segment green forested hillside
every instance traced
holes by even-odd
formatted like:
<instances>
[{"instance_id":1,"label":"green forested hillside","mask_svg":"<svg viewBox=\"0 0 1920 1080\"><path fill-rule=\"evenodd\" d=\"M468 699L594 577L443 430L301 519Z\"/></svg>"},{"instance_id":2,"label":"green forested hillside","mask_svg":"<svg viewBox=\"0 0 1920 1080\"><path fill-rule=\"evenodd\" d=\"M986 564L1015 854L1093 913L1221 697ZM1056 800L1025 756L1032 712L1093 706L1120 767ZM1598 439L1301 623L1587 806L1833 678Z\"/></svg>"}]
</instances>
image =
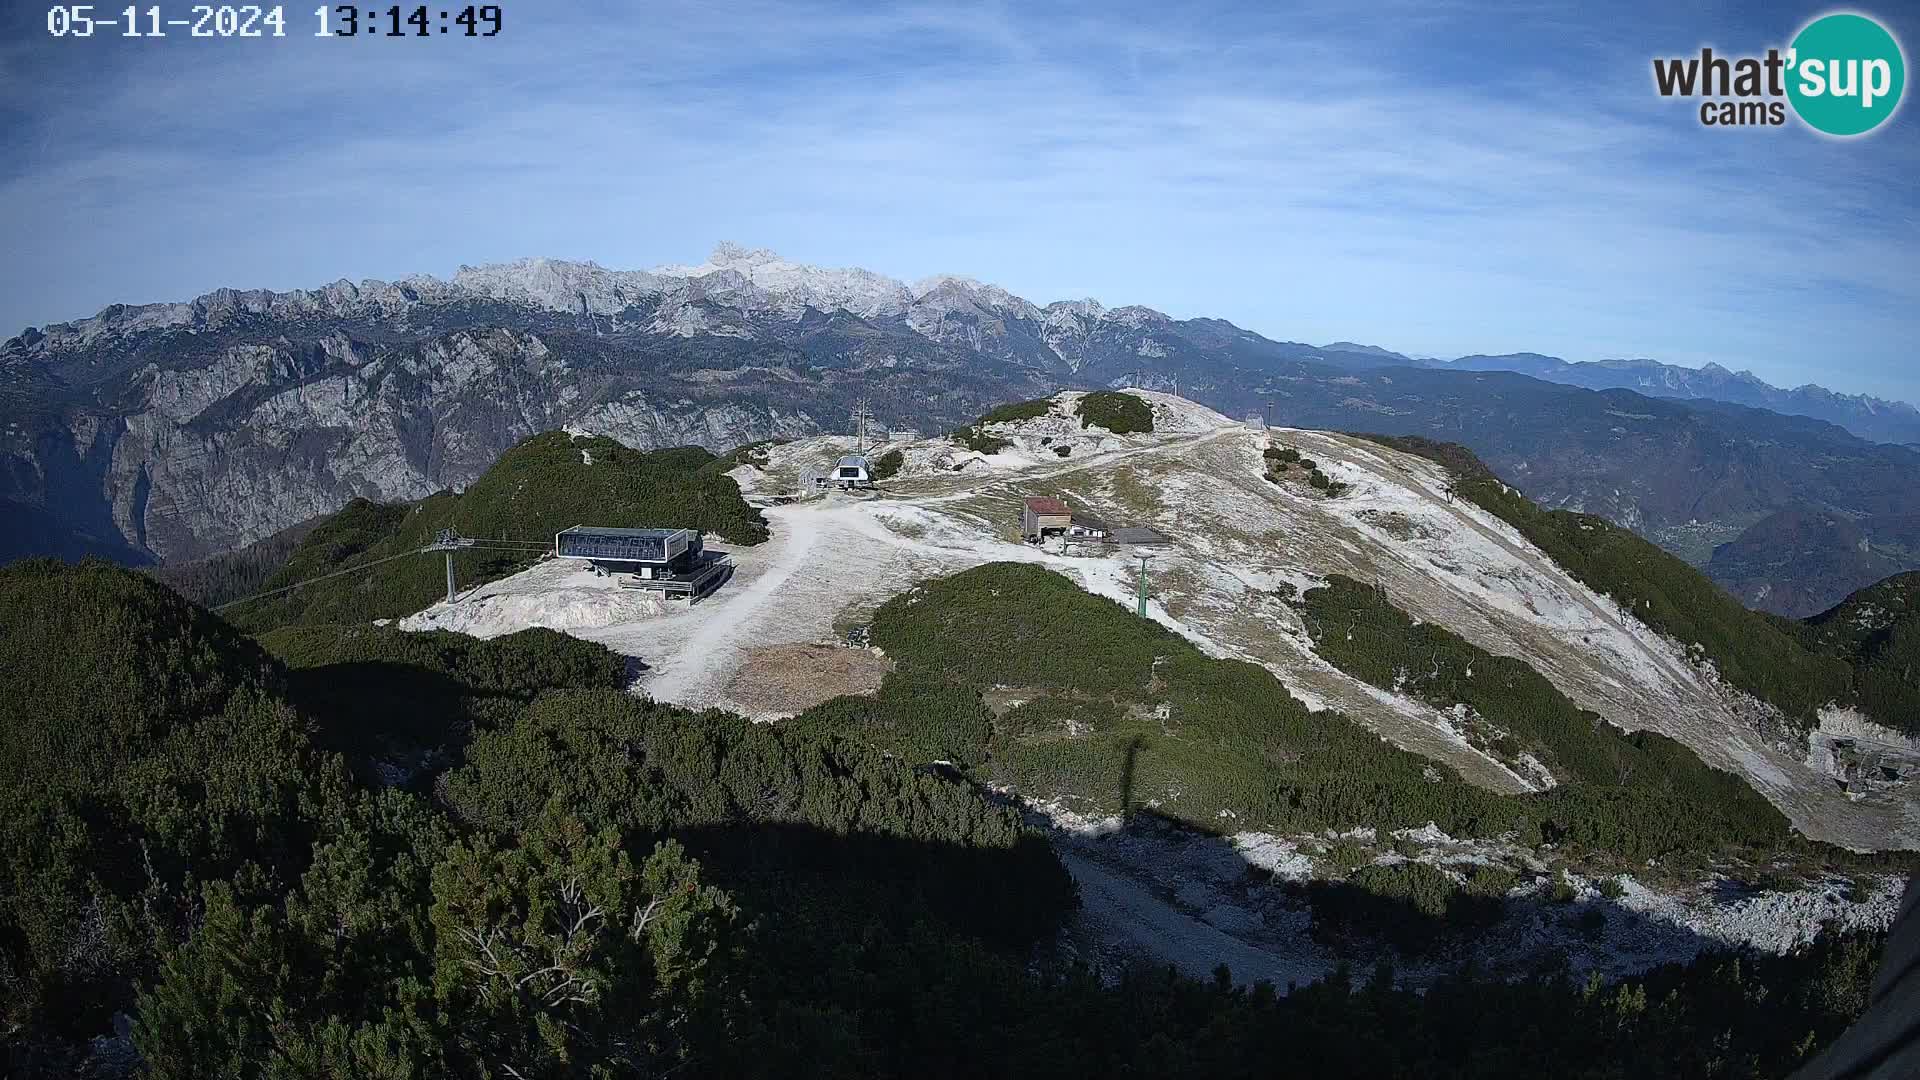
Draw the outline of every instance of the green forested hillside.
<instances>
[{"instance_id":1,"label":"green forested hillside","mask_svg":"<svg viewBox=\"0 0 1920 1080\"><path fill-rule=\"evenodd\" d=\"M977 418L976 424L983 426L988 424L1006 422L1016 422L1046 416L1051 411L1053 402L1050 397L1003 404Z\"/></svg>"},{"instance_id":2,"label":"green forested hillside","mask_svg":"<svg viewBox=\"0 0 1920 1080\"><path fill-rule=\"evenodd\" d=\"M263 591L320 519L316 519L283 530L239 549L197 561L148 567L145 571L197 604L211 608Z\"/></svg>"},{"instance_id":3,"label":"green forested hillside","mask_svg":"<svg viewBox=\"0 0 1920 1080\"><path fill-rule=\"evenodd\" d=\"M157 944L188 926L201 882L235 880L272 893L296 881L313 843L352 800L339 764L309 744L302 719L285 701L286 675L257 644L145 576L94 562L75 567L49 561L26 561L0 569L0 671L6 671L6 692L0 695L0 1037L10 1042L20 1033L99 1033L115 1011L132 1007L136 985L156 975Z\"/></svg>"},{"instance_id":4,"label":"green forested hillside","mask_svg":"<svg viewBox=\"0 0 1920 1080\"><path fill-rule=\"evenodd\" d=\"M1344 974L1286 996L1137 967L1106 986L1054 953L1050 942L1075 902L1070 880L1043 839L980 789L807 724L778 728L653 704L621 693L618 658L544 631L485 642L356 626L302 626L271 634L272 654L149 579L114 567L35 562L0 569L0 661L11 680L0 711L0 1072L21 1078L71 1077L105 1064L87 1053L118 1010L133 1016L132 1045L149 1077L1034 1076L1268 1077L1272 1076L1517 1077L1782 1077L1861 1011L1880 938L1831 934L1785 958L1715 956L1608 987L1559 975L1500 985L1464 972L1417 993L1384 970L1359 981ZM1136 723L1122 702L1164 697L1176 707L1159 725L1163 739L1278 748L1253 726L1266 719L1237 665L1206 672L1168 636L1119 610L1080 625L1103 645L1088 660L1060 666L924 632L992 617L996 588L1046 586L988 567L978 605L936 592L883 618L905 667L925 675L868 734L916 726L915 715L982 702L967 681L1008 675L1054 687L1029 696L1020 731L1059 742L1053 725ZM424 781L395 788L318 744L357 702L372 718L405 707L447 744ZM1405 810L1379 788L1328 786L1303 765L1292 773L1300 814ZM963 723L936 729L926 749L978 746L979 735ZM387 753L378 740L346 743L348 756ZM1020 629L1065 632L1047 618Z\"/></svg>"},{"instance_id":5,"label":"green forested hillside","mask_svg":"<svg viewBox=\"0 0 1920 1080\"><path fill-rule=\"evenodd\" d=\"M881 978L918 939L1017 976L1022 947L1057 925L1073 895L1046 843L973 789L851 745L778 733L735 717L654 706L619 692L625 666L601 648L541 630L486 642L365 627L300 626L272 634L274 655L145 577L109 566L27 562L0 572L0 658L17 681L0 705L7 782L0 794L0 1043L9 1076L72 1076L86 1038L106 1031L115 1010L136 1014L135 1043L156 1076L353 1076L594 1075L701 1065L704 1070L774 1074L770 1052L789 1035L836 1044L865 995L861 964ZM400 725L430 730L446 752L422 766L440 781L382 790L375 772L344 769L330 742L350 758L384 755ZM820 985L763 1015L749 1001L779 1002L794 979ZM889 1026L877 1014L867 1040L882 1041ZM849 1046L828 1074L854 1066Z\"/></svg>"},{"instance_id":6,"label":"green forested hillside","mask_svg":"<svg viewBox=\"0 0 1920 1080\"><path fill-rule=\"evenodd\" d=\"M382 505L359 499L314 527L263 589L274 590L352 566L392 560L359 572L230 608L226 613L236 624L255 632L295 623L360 623L412 614L445 595L445 564L440 556L401 557L432 541L439 531L452 528L464 536L550 545L556 531L581 523L623 527L698 527L729 541L750 544L766 539L766 521L745 502L715 456L696 447L637 452L606 438L549 432L518 443L464 493L443 492L414 504ZM455 554L456 573L463 588L515 572L533 557L511 551L473 549Z\"/></svg>"},{"instance_id":7,"label":"green forested hillside","mask_svg":"<svg viewBox=\"0 0 1920 1080\"><path fill-rule=\"evenodd\" d=\"M1858 707L1878 721L1920 735L1920 572L1897 575L1857 592L1838 605L1797 625L1796 630L1814 651L1846 661L1854 670Z\"/></svg>"},{"instance_id":8,"label":"green forested hillside","mask_svg":"<svg viewBox=\"0 0 1920 1080\"><path fill-rule=\"evenodd\" d=\"M874 698L838 698L794 719L794 727L861 737L919 762L941 758L966 767L980 780L1013 785L1032 798L1070 797L1112 811L1154 804L1158 812L1204 828L1214 826L1224 810L1249 823L1299 830L1370 825L1392 828L1434 821L1466 832L1500 810L1492 796L1459 782L1427 783L1427 760L1393 747L1334 713L1311 713L1258 665L1207 658L1183 638L1042 568L1002 562L936 580L883 604L874 618L872 638L897 665Z\"/></svg>"},{"instance_id":9,"label":"green forested hillside","mask_svg":"<svg viewBox=\"0 0 1920 1080\"><path fill-rule=\"evenodd\" d=\"M343 756L349 768L372 783L380 779L383 762L390 783L396 768L411 772L409 787L422 788L475 731L510 718L541 692L564 688L622 688L628 680L625 660L602 647L547 629L531 629L486 641L447 631L411 633L381 626L324 624L282 627L263 636L261 642L288 667L288 697L309 721L314 742Z\"/></svg>"}]
</instances>

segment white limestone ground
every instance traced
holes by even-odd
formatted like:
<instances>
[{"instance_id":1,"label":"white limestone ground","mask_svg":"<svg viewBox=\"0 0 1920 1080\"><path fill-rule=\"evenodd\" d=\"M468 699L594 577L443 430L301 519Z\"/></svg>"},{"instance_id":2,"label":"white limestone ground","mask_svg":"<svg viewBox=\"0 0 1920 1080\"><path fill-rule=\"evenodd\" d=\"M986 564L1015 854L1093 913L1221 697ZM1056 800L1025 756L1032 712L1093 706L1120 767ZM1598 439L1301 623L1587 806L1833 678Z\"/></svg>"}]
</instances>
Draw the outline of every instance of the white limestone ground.
<instances>
[{"instance_id":1,"label":"white limestone ground","mask_svg":"<svg viewBox=\"0 0 1920 1080\"><path fill-rule=\"evenodd\" d=\"M403 630L452 630L487 639L535 626L575 633L662 615L667 605L653 594L620 587L616 580L568 560L549 560L510 577L477 587L449 602L442 601L398 623Z\"/></svg>"},{"instance_id":2,"label":"white limestone ground","mask_svg":"<svg viewBox=\"0 0 1920 1080\"><path fill-rule=\"evenodd\" d=\"M732 473L771 522L771 540L736 552L736 575L703 603L666 602L619 618L565 589L546 589L536 569L409 621L497 634L524 625L555 625L639 659L645 667L635 688L660 700L778 719L728 695L758 648L835 640L889 598L924 580L995 560L1035 562L1067 575L1090 592L1132 605L1135 565L1127 555L1045 552L1017 540L1019 498L1056 493L1118 525L1152 525L1177 540L1153 559L1150 615L1211 655L1259 662L1310 707L1337 709L1396 743L1450 765L1471 781L1502 791L1540 790L1555 780L1538 762L1500 763L1466 742L1458 715L1352 679L1319 657L1283 592L1310 589L1335 572L1375 583L1413 617L1441 624L1490 652L1523 657L1578 703L1628 730L1649 726L1682 741L1709 762L1741 773L1810 836L1865 848L1920 846L1920 802L1911 783L1850 797L1807 761L1808 748L1762 733L1769 709L1720 681L1711 668L1581 585L1492 515L1448 498L1439 466L1362 441L1318 432L1278 431L1349 489L1336 498L1262 478L1264 436L1183 399L1142 392L1157 412L1154 434L1121 436L1080 427L1064 394L1050 416L992 428L1013 445L987 456L938 438L899 445L906 467L876 493L808 495L788 504L800 474L853 448L851 438L816 437L770 447L763 461ZM1238 818L1231 842L1135 831L1088 836L1063 826L1053 831L1086 899L1086 948L1160 957L1202 974L1224 961L1242 977L1302 982L1326 971L1329 957L1306 937L1299 906L1245 875L1249 863L1288 877L1310 872L1312 857L1299 838L1273 837L1260 822ZM1543 947L1565 948L1578 965L1618 974L1689 955L1708 944L1748 943L1767 948L1812 935L1824 918L1878 926L1891 917L1890 895L1865 900L1836 894L1665 895L1632 889L1601 907L1605 927L1574 932L1562 905L1517 904L1491 954L1519 966ZM1521 859L1515 852L1447 843L1438 859Z\"/></svg>"}]
</instances>

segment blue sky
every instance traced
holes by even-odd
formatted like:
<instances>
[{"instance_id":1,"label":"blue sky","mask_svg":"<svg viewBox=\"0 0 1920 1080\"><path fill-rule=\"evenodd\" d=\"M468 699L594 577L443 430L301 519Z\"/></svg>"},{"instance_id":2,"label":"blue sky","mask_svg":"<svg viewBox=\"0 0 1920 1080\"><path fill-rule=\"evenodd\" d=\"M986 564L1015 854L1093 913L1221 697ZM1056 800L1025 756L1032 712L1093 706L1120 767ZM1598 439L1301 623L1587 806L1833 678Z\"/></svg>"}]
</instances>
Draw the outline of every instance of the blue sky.
<instances>
[{"instance_id":1,"label":"blue sky","mask_svg":"<svg viewBox=\"0 0 1920 1080\"><path fill-rule=\"evenodd\" d=\"M1920 400L1920 115L1912 103L1872 137L1830 141L1803 128L1714 130L1652 91L1651 57L1781 47L1821 6L1399 3L1215 6L1102 4L891 7L700 3L508 3L498 39L316 40L311 6L290 6L284 41L49 39L45 4L8 4L0 34L0 217L9 257L0 263L0 334L92 313L108 303L184 299L219 286L289 288L537 255L587 259L624 269L699 260L722 238L823 265L857 265L906 279L950 271L993 281L1038 302L1084 296L1230 320L1278 339L1363 341L1422 355L1535 350L1579 360L1632 356L1751 369L1767 380ZM1915 54L1920 18L1892 4L1869 7Z\"/></svg>"}]
</instances>

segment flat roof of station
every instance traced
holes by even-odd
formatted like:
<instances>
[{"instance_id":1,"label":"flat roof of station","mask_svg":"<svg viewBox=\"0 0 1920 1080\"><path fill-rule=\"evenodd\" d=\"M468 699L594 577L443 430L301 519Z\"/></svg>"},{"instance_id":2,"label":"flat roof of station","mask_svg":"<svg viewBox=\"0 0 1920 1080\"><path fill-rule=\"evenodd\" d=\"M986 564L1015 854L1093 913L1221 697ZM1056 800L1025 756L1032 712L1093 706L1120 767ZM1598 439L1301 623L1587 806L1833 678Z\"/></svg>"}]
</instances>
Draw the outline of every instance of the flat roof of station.
<instances>
[{"instance_id":1,"label":"flat roof of station","mask_svg":"<svg viewBox=\"0 0 1920 1080\"><path fill-rule=\"evenodd\" d=\"M692 533L689 529L604 527L577 525L561 530L561 535L574 534L587 534L602 536L654 539L667 539L683 533Z\"/></svg>"}]
</instances>

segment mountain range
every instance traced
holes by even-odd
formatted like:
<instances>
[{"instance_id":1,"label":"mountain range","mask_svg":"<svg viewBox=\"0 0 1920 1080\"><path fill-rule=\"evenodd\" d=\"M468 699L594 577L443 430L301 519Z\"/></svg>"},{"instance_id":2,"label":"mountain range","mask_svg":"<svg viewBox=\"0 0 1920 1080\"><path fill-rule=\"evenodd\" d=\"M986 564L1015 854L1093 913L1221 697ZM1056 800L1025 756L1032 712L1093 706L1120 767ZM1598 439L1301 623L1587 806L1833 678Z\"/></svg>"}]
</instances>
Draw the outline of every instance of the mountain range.
<instances>
[{"instance_id":1,"label":"mountain range","mask_svg":"<svg viewBox=\"0 0 1920 1080\"><path fill-rule=\"evenodd\" d=\"M1319 359L1345 366L1419 366L1442 370L1515 372L1546 381L1592 389L1629 389L1646 396L1727 403L1827 421L1867 440L1920 447L1920 409L1909 403L1860 394L1845 394L1811 383L1790 389L1773 386L1749 371L1734 372L1714 362L1695 369L1645 358L1571 362L1557 357L1528 352L1493 355L1475 354L1447 360L1413 356L1376 346L1340 340L1318 347Z\"/></svg>"},{"instance_id":2,"label":"mountain range","mask_svg":"<svg viewBox=\"0 0 1920 1080\"><path fill-rule=\"evenodd\" d=\"M1749 371L1734 372L1713 362L1696 369L1645 359L1615 359L1574 363L1533 352L1494 356L1480 355L1465 356L1437 365L1456 369L1512 371L1555 382L1595 389L1630 389L1647 396L1686 399L1709 399L1828 421L1870 441L1920 445L1920 410L1910 403L1870 396L1843 394L1812 383L1787 390L1767 383Z\"/></svg>"},{"instance_id":3,"label":"mountain range","mask_svg":"<svg viewBox=\"0 0 1920 1080\"><path fill-rule=\"evenodd\" d=\"M972 278L937 277L910 284L865 270L819 268L723 243L703 264L631 272L545 258L461 269L449 280L420 276L287 292L218 290L190 302L110 307L88 319L29 330L0 346L0 556L101 554L128 563L178 562L232 549L333 510L355 497L403 501L467 483L521 437L565 426L589 429L639 448L695 443L718 451L753 441L842 430L862 400L883 424L945 431L1006 400L1038 397L1061 387L1136 385L1170 390L1237 416L1267 414L1285 424L1424 436L1464 443L1539 502L1606 515L1702 566L1747 601L1793 616L1819 610L1889 571L1918 567L1920 451L1860 438L1826 421L1676 394L1561 385L1590 366L1531 360L1532 374L1503 371L1495 360L1417 361L1375 346L1274 341L1218 318L1175 319L1151 308L1074 300L1037 304ZM1834 528L1782 530L1779 514L1822 515ZM1792 536L1793 555L1746 551L1767 536Z\"/></svg>"}]
</instances>

